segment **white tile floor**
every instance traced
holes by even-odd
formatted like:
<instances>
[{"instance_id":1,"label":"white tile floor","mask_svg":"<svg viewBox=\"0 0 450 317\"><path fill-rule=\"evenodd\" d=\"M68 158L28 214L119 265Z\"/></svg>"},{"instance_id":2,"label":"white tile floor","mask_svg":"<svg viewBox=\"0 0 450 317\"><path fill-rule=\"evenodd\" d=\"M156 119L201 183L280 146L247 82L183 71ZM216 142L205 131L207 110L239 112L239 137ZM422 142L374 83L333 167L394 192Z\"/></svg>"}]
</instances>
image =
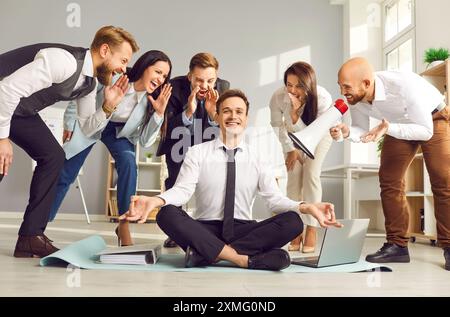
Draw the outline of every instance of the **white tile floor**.
<instances>
[{"instance_id":1,"label":"white tile floor","mask_svg":"<svg viewBox=\"0 0 450 317\"><path fill-rule=\"evenodd\" d=\"M450 296L450 272L443 270L444 259L441 249L430 246L427 242L410 244L410 253L413 261L408 264L391 264L394 273L310 274L299 274L277 273L270 274L240 273L129 272L80 270L79 275L79 287L72 287L76 282L75 275L64 268L43 268L38 266L39 259L17 259L12 256L20 221L15 219L0 219L0 296L219 296L230 297L243 296L293 296L297 297L312 296ZM116 243L113 234L114 224L105 222L95 222L89 225L82 221L57 221L49 226L46 233L60 247L93 234L101 234L110 246ZM132 225L133 234L137 243L144 243L153 240L163 241L166 237L155 224ZM366 238L363 255L377 250L383 244L383 239L375 238ZM166 250L164 252L183 252L179 249Z\"/></svg>"}]
</instances>

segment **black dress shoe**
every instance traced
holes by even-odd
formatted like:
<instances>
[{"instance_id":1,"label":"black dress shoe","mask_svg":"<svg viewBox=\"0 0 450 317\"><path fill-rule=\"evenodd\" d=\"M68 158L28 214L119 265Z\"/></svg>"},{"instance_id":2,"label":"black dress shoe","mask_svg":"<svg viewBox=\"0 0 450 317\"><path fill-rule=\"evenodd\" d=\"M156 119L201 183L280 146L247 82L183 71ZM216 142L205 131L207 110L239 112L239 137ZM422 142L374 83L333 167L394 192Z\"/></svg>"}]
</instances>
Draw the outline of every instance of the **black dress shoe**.
<instances>
[{"instance_id":1,"label":"black dress shoe","mask_svg":"<svg viewBox=\"0 0 450 317\"><path fill-rule=\"evenodd\" d=\"M208 266L210 263L193 248L189 246L188 246L186 250L185 257L185 266L186 268L204 266Z\"/></svg>"},{"instance_id":2,"label":"black dress shoe","mask_svg":"<svg viewBox=\"0 0 450 317\"><path fill-rule=\"evenodd\" d=\"M444 248L445 267L446 270L450 271L450 247L445 247L447 248Z\"/></svg>"},{"instance_id":3,"label":"black dress shoe","mask_svg":"<svg viewBox=\"0 0 450 317\"><path fill-rule=\"evenodd\" d=\"M36 236L19 236L16 245L14 253L14 257L22 258L27 257L39 257L37 258L45 257L59 250L59 249L53 246L51 242L54 242L44 235L40 235Z\"/></svg>"},{"instance_id":4,"label":"black dress shoe","mask_svg":"<svg viewBox=\"0 0 450 317\"><path fill-rule=\"evenodd\" d=\"M248 269L265 270L278 271L282 270L286 268L290 265L291 260L288 252L282 249L272 249L272 250L252 256L249 256L248 263Z\"/></svg>"},{"instance_id":5,"label":"black dress shoe","mask_svg":"<svg viewBox=\"0 0 450 317\"><path fill-rule=\"evenodd\" d=\"M164 241L163 246L166 248L174 248L178 246L176 242L169 237Z\"/></svg>"},{"instance_id":6,"label":"black dress shoe","mask_svg":"<svg viewBox=\"0 0 450 317\"><path fill-rule=\"evenodd\" d=\"M366 261L374 263L387 263L391 262L402 263L410 263L410 258L408 250L408 247L402 247L395 244L389 243L384 243L383 247L375 253L367 255Z\"/></svg>"}]
</instances>

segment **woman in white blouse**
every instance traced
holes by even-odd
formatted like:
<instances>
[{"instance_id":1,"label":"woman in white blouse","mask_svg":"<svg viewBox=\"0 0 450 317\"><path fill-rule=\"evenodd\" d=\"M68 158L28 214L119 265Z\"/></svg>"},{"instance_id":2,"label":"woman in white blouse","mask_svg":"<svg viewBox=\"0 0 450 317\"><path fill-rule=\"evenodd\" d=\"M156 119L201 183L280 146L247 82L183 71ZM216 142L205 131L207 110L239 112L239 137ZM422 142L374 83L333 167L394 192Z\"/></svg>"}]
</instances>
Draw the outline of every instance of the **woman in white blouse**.
<instances>
[{"instance_id":1,"label":"woman in white blouse","mask_svg":"<svg viewBox=\"0 0 450 317\"><path fill-rule=\"evenodd\" d=\"M287 195L290 199L315 202L320 202L322 198L322 190L320 178L322 164L333 140L328 133L320 142L314 153L316 159L312 160L305 156L303 152L295 148L292 142L288 136L288 132L297 132L305 128L332 106L332 96L323 88L317 85L315 71L307 62L296 62L285 71L284 78L285 87L278 89L273 95L270 102L271 116L271 124L278 136L281 143L285 158L285 162L288 174ZM304 236L301 235L292 241L289 247L290 252L300 250L300 246L303 241L302 253L311 253L315 251L317 222L312 218L305 220L307 225Z\"/></svg>"},{"instance_id":2,"label":"woman in white blouse","mask_svg":"<svg viewBox=\"0 0 450 317\"><path fill-rule=\"evenodd\" d=\"M143 54L127 72L130 84L123 98L116 108L107 113L102 107L105 87L97 90L97 105L99 111L105 120L103 125L99 125L98 130L92 135L85 135L80 129L76 114L76 109L73 104L66 109L64 121L65 130L63 138L65 142L64 147L66 158L58 183L54 200L49 219L53 220L70 186L76 178L80 169L95 143L102 141L106 146L114 159L118 176L117 181L117 197L119 216L128 210L131 196L136 193L137 171L135 152L135 145L139 143L145 148L149 147L155 142L157 135L164 123L164 115L171 93L171 86L169 82L172 66L170 59L165 53L157 50L152 50ZM127 221L120 221L116 231L120 246L133 244Z\"/></svg>"}]
</instances>

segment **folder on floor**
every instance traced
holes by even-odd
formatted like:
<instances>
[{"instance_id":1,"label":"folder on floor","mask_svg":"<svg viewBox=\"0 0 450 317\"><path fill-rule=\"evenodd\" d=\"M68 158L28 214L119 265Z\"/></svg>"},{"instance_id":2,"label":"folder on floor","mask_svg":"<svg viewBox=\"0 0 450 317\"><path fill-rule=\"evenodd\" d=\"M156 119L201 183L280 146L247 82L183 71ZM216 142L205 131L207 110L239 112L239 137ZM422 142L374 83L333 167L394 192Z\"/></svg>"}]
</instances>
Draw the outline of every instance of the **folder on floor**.
<instances>
[{"instance_id":1,"label":"folder on floor","mask_svg":"<svg viewBox=\"0 0 450 317\"><path fill-rule=\"evenodd\" d=\"M99 256L99 262L103 264L136 265L140 265L155 264L157 261L161 253L161 244L141 244L143 245L138 245L110 248L108 248L96 254Z\"/></svg>"}]
</instances>

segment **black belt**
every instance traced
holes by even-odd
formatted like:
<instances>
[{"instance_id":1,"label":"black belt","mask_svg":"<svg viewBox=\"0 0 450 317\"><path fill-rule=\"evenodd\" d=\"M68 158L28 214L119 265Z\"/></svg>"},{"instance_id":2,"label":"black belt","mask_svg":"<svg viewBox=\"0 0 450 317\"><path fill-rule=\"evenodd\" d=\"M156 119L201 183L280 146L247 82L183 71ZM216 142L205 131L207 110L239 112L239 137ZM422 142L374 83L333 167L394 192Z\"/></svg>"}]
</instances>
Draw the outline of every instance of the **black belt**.
<instances>
[{"instance_id":1,"label":"black belt","mask_svg":"<svg viewBox=\"0 0 450 317\"><path fill-rule=\"evenodd\" d=\"M444 104L440 104L437 108L432 111L432 115L434 115L436 113L441 111L442 110L446 108L446 105Z\"/></svg>"}]
</instances>

